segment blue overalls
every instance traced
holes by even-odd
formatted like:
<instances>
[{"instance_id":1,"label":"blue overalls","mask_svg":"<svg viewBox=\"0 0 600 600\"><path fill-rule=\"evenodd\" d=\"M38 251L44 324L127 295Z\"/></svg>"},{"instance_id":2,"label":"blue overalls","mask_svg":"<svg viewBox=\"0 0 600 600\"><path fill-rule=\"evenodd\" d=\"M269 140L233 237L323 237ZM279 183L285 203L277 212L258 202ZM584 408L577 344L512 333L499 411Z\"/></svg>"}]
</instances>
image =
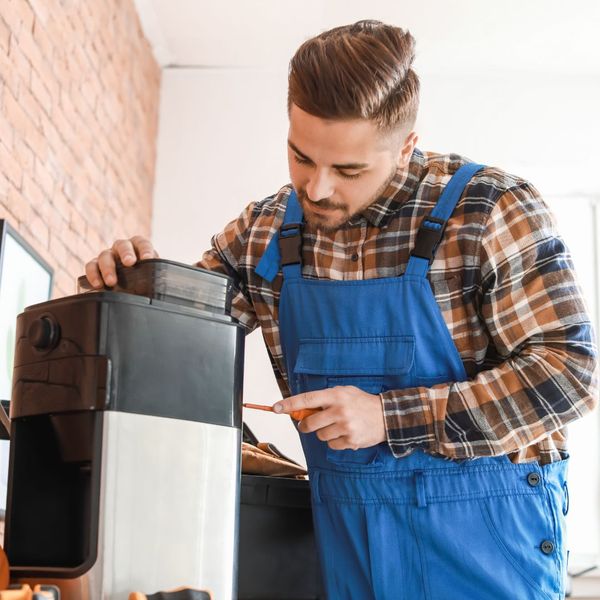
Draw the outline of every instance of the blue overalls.
<instances>
[{"instance_id":1,"label":"blue overalls","mask_svg":"<svg viewBox=\"0 0 600 600\"><path fill-rule=\"evenodd\" d=\"M313 434L300 434L309 472L316 537L328 600L552 600L564 597L563 581L566 570L563 534L564 530L566 460L541 467L538 463L514 464L504 455L457 462L416 450L406 457L395 458L386 443L357 450L332 450ZM465 370L427 279L428 268L447 222L471 176L483 166L468 164L454 175L431 213L423 219L415 248L402 277L344 281L303 279L300 250L302 212L294 192L290 195L283 225L258 266L257 273L272 279L281 263L284 277L279 306L280 339L292 394L342 385L353 385L369 393L467 380Z\"/></svg>"}]
</instances>

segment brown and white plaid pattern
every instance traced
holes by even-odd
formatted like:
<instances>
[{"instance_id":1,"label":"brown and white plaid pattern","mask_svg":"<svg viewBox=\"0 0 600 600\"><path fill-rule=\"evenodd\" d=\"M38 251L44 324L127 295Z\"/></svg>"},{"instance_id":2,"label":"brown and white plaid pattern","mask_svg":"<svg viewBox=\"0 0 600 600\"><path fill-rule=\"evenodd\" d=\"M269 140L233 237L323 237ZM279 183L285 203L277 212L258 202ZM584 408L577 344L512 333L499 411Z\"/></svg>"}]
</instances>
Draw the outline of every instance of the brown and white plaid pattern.
<instances>
[{"instance_id":1,"label":"brown and white plaid pattern","mask_svg":"<svg viewBox=\"0 0 600 600\"><path fill-rule=\"evenodd\" d=\"M418 447L434 454L457 459L507 454L514 463L538 460L543 464L566 457L566 424L589 412L597 402L597 360L592 328L575 276L570 255L556 229L555 221L536 189L526 181L489 166L473 177L449 222L429 274L434 295L469 376L469 381L390 391L383 394L388 441L395 456L401 456ZM399 276L404 272L421 218L430 212L453 173L467 161L456 154L442 155L415 150L408 169L399 172L381 198L335 233L325 233L306 226L303 235L303 276L310 279L353 280ZM254 272L271 238L282 222L291 186L287 185L272 197L250 205L220 233L213 237L212 246L197 265L233 276L238 290L233 303L233 314L251 330L260 325L282 395L289 395L279 336L278 303L282 282L281 271L270 284Z\"/></svg>"}]
</instances>

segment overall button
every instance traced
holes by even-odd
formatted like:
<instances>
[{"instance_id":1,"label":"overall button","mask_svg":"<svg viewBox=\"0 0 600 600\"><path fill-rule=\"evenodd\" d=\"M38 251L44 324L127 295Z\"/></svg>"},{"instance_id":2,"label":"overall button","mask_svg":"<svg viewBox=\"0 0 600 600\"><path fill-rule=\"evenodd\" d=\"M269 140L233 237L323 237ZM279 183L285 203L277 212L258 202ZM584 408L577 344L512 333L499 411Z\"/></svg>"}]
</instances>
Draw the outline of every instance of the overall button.
<instances>
[{"instance_id":1,"label":"overall button","mask_svg":"<svg viewBox=\"0 0 600 600\"><path fill-rule=\"evenodd\" d=\"M554 550L554 544L552 541L546 540L545 539L540 546L541 549L544 554L551 554Z\"/></svg>"},{"instance_id":2,"label":"overall button","mask_svg":"<svg viewBox=\"0 0 600 600\"><path fill-rule=\"evenodd\" d=\"M537 472L532 472L527 475L527 481L529 485L533 487L538 485L540 482L540 476Z\"/></svg>"}]
</instances>

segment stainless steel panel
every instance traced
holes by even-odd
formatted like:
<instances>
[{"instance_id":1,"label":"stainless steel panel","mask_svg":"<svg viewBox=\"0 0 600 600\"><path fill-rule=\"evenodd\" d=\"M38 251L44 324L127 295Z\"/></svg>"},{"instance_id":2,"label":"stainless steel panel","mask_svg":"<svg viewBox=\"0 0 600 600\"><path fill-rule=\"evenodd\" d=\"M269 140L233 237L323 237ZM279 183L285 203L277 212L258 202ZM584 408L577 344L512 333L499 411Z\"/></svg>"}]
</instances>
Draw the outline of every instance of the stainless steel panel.
<instances>
[{"instance_id":1,"label":"stainless steel panel","mask_svg":"<svg viewBox=\"0 0 600 600\"><path fill-rule=\"evenodd\" d=\"M236 593L237 530L239 490L240 429L165 418L106 411L104 426L98 562L88 574L92 599L126 600L130 591L154 592L184 586L210 591L213 600L232 599Z\"/></svg>"}]
</instances>

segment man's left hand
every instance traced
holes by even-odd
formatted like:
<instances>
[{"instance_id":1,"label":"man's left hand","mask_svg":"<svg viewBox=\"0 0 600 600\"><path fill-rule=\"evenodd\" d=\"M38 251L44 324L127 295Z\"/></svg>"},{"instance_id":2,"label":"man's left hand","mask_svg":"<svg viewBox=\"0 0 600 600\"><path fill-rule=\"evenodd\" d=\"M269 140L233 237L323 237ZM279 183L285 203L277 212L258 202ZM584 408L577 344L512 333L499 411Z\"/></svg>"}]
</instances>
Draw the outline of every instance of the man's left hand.
<instances>
[{"instance_id":1,"label":"man's left hand","mask_svg":"<svg viewBox=\"0 0 600 600\"><path fill-rule=\"evenodd\" d=\"M288 414L294 411L309 409L321 409L316 413L304 418L297 428L304 433L316 432L317 437L334 450L363 448L373 446L386 440L386 433L382 405L380 396L367 393L354 386L338 386L333 388L303 393L287 398L273 405L275 412Z\"/></svg>"}]
</instances>

